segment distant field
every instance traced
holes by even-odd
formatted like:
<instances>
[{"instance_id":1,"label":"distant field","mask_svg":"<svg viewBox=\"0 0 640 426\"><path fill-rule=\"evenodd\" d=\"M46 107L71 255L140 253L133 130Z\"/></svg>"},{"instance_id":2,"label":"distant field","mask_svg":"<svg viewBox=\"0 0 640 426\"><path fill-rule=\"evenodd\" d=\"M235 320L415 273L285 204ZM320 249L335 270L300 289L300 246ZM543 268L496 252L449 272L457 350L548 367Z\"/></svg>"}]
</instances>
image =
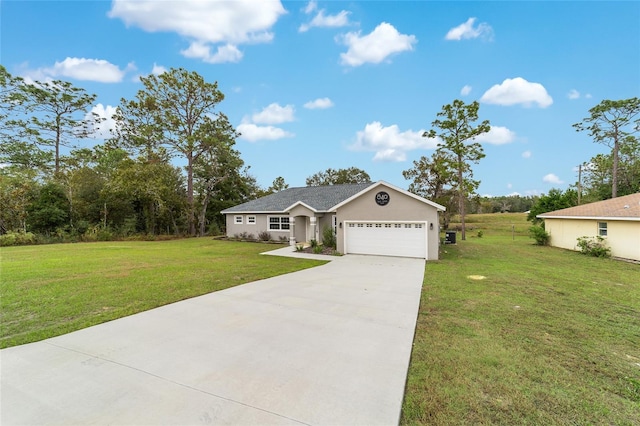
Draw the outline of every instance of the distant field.
<instances>
[{"instance_id":1,"label":"distant field","mask_svg":"<svg viewBox=\"0 0 640 426\"><path fill-rule=\"evenodd\" d=\"M528 237L531 223L526 220L527 213L495 213L493 214L481 214L467 215L465 218L467 233L467 237L472 237L476 235L479 230L486 232L493 236L502 235L512 235ZM459 216L454 216L449 228L452 229L460 225Z\"/></svg>"},{"instance_id":2,"label":"distant field","mask_svg":"<svg viewBox=\"0 0 640 426\"><path fill-rule=\"evenodd\" d=\"M177 301L241 284L314 266L323 263L317 261L258 255L262 252L279 247L275 245L219 241L208 238L152 242L109 242L9 247L0 249L1 262L0 307L1 316L0 343L1 348L32 342L59 335Z\"/></svg>"},{"instance_id":3,"label":"distant field","mask_svg":"<svg viewBox=\"0 0 640 426\"><path fill-rule=\"evenodd\" d=\"M543 425L595 424L640 425L640 265L585 256L579 253L548 247L534 246L528 236L525 214L490 214L467 216L467 240L456 245L443 246L442 260L427 264L419 314L401 421L402 425L447 425L470 424ZM481 239L477 235L478 230L484 231Z\"/></svg>"}]
</instances>

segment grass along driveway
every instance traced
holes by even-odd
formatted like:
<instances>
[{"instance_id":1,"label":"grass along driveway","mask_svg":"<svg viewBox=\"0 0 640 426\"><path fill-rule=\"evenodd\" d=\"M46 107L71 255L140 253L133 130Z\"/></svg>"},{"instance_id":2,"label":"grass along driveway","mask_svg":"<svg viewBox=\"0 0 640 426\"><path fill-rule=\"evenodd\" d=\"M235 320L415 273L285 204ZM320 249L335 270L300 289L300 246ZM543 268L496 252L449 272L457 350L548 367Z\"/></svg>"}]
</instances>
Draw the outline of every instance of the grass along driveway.
<instances>
[{"instance_id":1,"label":"grass along driveway","mask_svg":"<svg viewBox=\"0 0 640 426\"><path fill-rule=\"evenodd\" d=\"M491 220L483 222L482 217L472 218L475 228L484 230L482 239L475 236L476 232L468 232L467 241L447 247L440 261L427 264L401 423L405 425L472 424L640 424L640 265L607 259L591 258L578 253L554 248L534 246L526 234L526 223L518 215L488 215ZM474 275L486 277L480 280L467 278Z\"/></svg>"},{"instance_id":2,"label":"grass along driveway","mask_svg":"<svg viewBox=\"0 0 640 426\"><path fill-rule=\"evenodd\" d=\"M0 344L2 348L41 340L181 300L256 280L283 274L322 264L318 261L258 255L262 252L280 247L276 245L219 241L206 238L153 242L110 242L11 247L1 248L0 311L1 315Z\"/></svg>"}]
</instances>

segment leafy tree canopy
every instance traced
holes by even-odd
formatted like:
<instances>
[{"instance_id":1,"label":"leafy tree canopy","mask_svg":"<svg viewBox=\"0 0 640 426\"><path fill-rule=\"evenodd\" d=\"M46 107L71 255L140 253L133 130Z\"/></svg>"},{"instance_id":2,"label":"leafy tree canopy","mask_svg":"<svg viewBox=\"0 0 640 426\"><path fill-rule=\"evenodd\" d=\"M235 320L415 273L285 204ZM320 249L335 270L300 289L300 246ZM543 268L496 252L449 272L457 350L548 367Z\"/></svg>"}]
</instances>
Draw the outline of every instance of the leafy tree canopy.
<instances>
[{"instance_id":1,"label":"leafy tree canopy","mask_svg":"<svg viewBox=\"0 0 640 426\"><path fill-rule=\"evenodd\" d=\"M327 185L350 184L367 183L372 181L368 173L361 169L355 167L351 167L346 169L336 169L329 168L325 171L321 171L307 178L306 183L307 186L323 186Z\"/></svg>"},{"instance_id":2,"label":"leafy tree canopy","mask_svg":"<svg viewBox=\"0 0 640 426\"><path fill-rule=\"evenodd\" d=\"M640 131L640 98L635 97L630 99L618 100L604 100L589 110L590 116L572 126L578 131L585 131L593 138L594 142L604 144L611 148L611 198L618 197L618 189L620 178L620 152L625 145L638 141L634 135Z\"/></svg>"},{"instance_id":3,"label":"leafy tree canopy","mask_svg":"<svg viewBox=\"0 0 640 426\"><path fill-rule=\"evenodd\" d=\"M575 206L577 205L577 192L573 189L567 189L564 193L559 189L550 189L549 194L540 196L530 210L527 219L533 223L538 223L542 220L535 216L552 211L558 210Z\"/></svg>"},{"instance_id":4,"label":"leafy tree canopy","mask_svg":"<svg viewBox=\"0 0 640 426\"><path fill-rule=\"evenodd\" d=\"M462 232L461 236L462 240L466 240L465 219L465 204L469 195L475 192L480 182L473 179L473 173L471 167L472 162L476 164L485 156L481 144L475 141L475 138L490 131L490 125L488 120L483 121L474 128L473 123L478 120L479 103L476 101L467 105L463 101L455 99L452 104L444 105L437 115L437 119L432 122L432 130L423 133L423 137L438 138L440 141L436 152L441 156L439 161L445 164L453 173L455 184L455 191L458 202L458 209L461 219Z\"/></svg>"}]
</instances>

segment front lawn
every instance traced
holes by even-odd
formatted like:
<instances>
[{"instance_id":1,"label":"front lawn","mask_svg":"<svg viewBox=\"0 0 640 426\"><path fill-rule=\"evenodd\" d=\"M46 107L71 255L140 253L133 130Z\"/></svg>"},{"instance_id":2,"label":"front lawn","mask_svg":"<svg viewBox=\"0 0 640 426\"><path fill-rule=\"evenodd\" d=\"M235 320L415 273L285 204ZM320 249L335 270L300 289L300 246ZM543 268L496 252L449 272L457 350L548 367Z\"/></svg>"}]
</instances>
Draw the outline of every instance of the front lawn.
<instances>
[{"instance_id":1,"label":"front lawn","mask_svg":"<svg viewBox=\"0 0 640 426\"><path fill-rule=\"evenodd\" d=\"M1 317L0 344L2 348L41 340L181 300L256 280L279 275L322 264L318 261L258 255L258 253L282 247L278 245L217 241L207 238L154 242L110 242L10 247L0 248L0 311Z\"/></svg>"},{"instance_id":2,"label":"front lawn","mask_svg":"<svg viewBox=\"0 0 640 426\"><path fill-rule=\"evenodd\" d=\"M497 424L520 425L559 424L601 424L640 425L640 265L607 259L593 258L575 252L533 245L526 232L526 222L518 215L490 215L490 222L474 217L470 225L482 230L482 238L477 237L477 231L467 232L467 240L454 246L445 246L441 261L427 264L401 423L407 425Z\"/></svg>"}]
</instances>

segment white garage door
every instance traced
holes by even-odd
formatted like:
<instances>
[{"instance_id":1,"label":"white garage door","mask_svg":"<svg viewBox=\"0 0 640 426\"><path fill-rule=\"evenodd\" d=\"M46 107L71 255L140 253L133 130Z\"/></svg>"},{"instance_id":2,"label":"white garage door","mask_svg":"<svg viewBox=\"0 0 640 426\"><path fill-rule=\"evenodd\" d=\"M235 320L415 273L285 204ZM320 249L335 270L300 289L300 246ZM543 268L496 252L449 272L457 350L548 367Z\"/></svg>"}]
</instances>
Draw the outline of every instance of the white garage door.
<instances>
[{"instance_id":1,"label":"white garage door","mask_svg":"<svg viewBox=\"0 0 640 426\"><path fill-rule=\"evenodd\" d=\"M427 252L427 235L426 222L345 222L345 253L381 255L408 257L426 258Z\"/></svg>"}]
</instances>

